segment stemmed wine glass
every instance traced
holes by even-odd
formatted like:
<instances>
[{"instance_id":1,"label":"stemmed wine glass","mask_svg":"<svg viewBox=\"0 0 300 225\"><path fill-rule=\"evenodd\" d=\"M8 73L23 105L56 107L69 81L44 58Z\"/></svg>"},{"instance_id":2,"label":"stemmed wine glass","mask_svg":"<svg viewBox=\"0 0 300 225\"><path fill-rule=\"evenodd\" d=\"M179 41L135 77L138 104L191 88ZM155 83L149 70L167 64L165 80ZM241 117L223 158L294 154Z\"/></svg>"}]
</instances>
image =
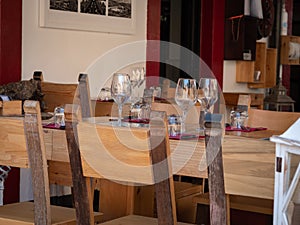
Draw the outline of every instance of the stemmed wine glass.
<instances>
[{"instance_id":1,"label":"stemmed wine glass","mask_svg":"<svg viewBox=\"0 0 300 225\"><path fill-rule=\"evenodd\" d=\"M140 87L143 83L145 79L145 71L143 67L133 67L132 69L132 73L130 76L131 83L132 87L132 92L133 92L131 97L132 105L133 105L139 101L140 100L140 96L139 89Z\"/></svg>"},{"instance_id":2,"label":"stemmed wine glass","mask_svg":"<svg viewBox=\"0 0 300 225\"><path fill-rule=\"evenodd\" d=\"M130 97L131 95L131 85L130 78L128 74L119 73L115 73L113 76L111 86L111 93L112 97L118 106L118 125L121 126L122 111L123 105Z\"/></svg>"},{"instance_id":3,"label":"stemmed wine glass","mask_svg":"<svg viewBox=\"0 0 300 225\"><path fill-rule=\"evenodd\" d=\"M183 133L185 130L185 123L187 114L190 108L193 107L197 100L197 92L196 81L195 79L191 79L179 78L176 89L175 94L175 100L177 104L182 110L183 111L181 125L181 129Z\"/></svg>"},{"instance_id":4,"label":"stemmed wine glass","mask_svg":"<svg viewBox=\"0 0 300 225\"><path fill-rule=\"evenodd\" d=\"M212 78L200 78L199 84L198 99L201 104L201 105L204 110L203 112L201 109L202 115L200 115L200 123L203 128L204 118L205 116L208 112L211 113L212 107L216 102L218 99L218 84L216 79Z\"/></svg>"}]
</instances>

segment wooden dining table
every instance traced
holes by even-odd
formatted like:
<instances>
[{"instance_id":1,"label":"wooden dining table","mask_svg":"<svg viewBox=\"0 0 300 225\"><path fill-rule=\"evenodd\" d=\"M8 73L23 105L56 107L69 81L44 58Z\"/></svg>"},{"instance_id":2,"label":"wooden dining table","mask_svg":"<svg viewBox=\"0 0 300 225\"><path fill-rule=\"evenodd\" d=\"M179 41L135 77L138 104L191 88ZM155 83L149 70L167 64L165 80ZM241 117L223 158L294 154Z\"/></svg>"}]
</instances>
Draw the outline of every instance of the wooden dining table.
<instances>
[{"instance_id":1,"label":"wooden dining table","mask_svg":"<svg viewBox=\"0 0 300 225\"><path fill-rule=\"evenodd\" d=\"M275 150L275 144L267 139L274 134L279 134L279 131L263 130L262 131L244 132L229 131L225 133L222 146L225 183L225 190L226 194L237 195L269 199L273 199L274 187ZM203 137L198 139L182 140L176 140L170 139L171 156L172 160L173 174L199 178L207 178L207 164L205 156L205 146ZM46 147L47 159L51 161L65 162L69 162L66 138L65 137L65 130L44 128L44 134ZM99 121L107 120L107 117L100 117Z\"/></svg>"}]
</instances>

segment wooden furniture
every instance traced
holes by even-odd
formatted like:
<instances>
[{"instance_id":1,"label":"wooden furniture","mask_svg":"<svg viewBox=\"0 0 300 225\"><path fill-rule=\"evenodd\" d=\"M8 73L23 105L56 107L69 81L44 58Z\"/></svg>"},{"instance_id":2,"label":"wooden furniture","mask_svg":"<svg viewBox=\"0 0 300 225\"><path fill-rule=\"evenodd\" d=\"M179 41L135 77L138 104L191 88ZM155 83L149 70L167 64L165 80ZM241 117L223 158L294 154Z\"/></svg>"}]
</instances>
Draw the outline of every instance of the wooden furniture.
<instances>
[{"instance_id":1,"label":"wooden furniture","mask_svg":"<svg viewBox=\"0 0 300 225\"><path fill-rule=\"evenodd\" d=\"M253 108L263 109L263 106L264 94L260 93L223 93L224 98L226 106L231 108L236 107L238 103L239 95L244 95L242 94L250 95L251 99L250 106Z\"/></svg>"},{"instance_id":2,"label":"wooden furniture","mask_svg":"<svg viewBox=\"0 0 300 225\"><path fill-rule=\"evenodd\" d=\"M249 88L270 88L276 86L276 72L277 54L277 50L273 48L266 48L267 44L264 42L256 42L256 54L255 61L236 61L236 82L247 83Z\"/></svg>"},{"instance_id":3,"label":"wooden furniture","mask_svg":"<svg viewBox=\"0 0 300 225\"><path fill-rule=\"evenodd\" d=\"M78 83L57 83L44 81L43 74L38 71L34 71L33 79L41 81L41 90L44 95L43 99L46 106L46 112L54 113L54 108L58 106L63 106L66 104L82 104L82 116L87 117L91 116L91 102L90 104L88 77L84 74L80 74L78 78ZM72 186L72 179L70 167L69 162L62 162L58 161L53 157L49 162L49 178L51 184L55 184L59 183L66 186ZM44 131L46 138L51 138L58 139L63 137L57 136L52 130Z\"/></svg>"},{"instance_id":4,"label":"wooden furniture","mask_svg":"<svg viewBox=\"0 0 300 225\"><path fill-rule=\"evenodd\" d=\"M274 177L273 171L274 167L275 144L261 138L273 136L271 132L265 135L264 131L248 132L248 137L244 137L235 135L224 135L223 150L225 181L225 191L229 194L234 194L271 199L273 198L273 185L272 180ZM204 156L204 141L201 139L197 140L169 140L171 149L171 154L173 174L203 178L207 178L206 162ZM50 130L54 133L53 138L46 138L47 156L51 159L55 159L64 162L68 161L68 153L66 140L63 138L65 134L65 130ZM95 118L95 123L99 123L108 122L108 117L103 118ZM261 168L267 172L261 174L260 172ZM252 135L258 138L250 138ZM257 135L262 132L262 136ZM44 129L46 132L50 129ZM245 166L247 164L250 166Z\"/></svg>"},{"instance_id":5,"label":"wooden furniture","mask_svg":"<svg viewBox=\"0 0 300 225\"><path fill-rule=\"evenodd\" d=\"M291 46L292 48L291 43L294 43L298 45L300 44L300 37L298 36L281 36L281 51L280 60L281 64L286 65L299 65L300 63L300 59L298 55L298 58L290 58Z\"/></svg>"},{"instance_id":6,"label":"wooden furniture","mask_svg":"<svg viewBox=\"0 0 300 225\"><path fill-rule=\"evenodd\" d=\"M34 196L34 202L24 202L5 205L0 207L0 224L4 224L8 225L13 224L43 224L47 225L52 224L76 224L76 217L74 209L56 206L50 206L50 200L48 176L46 156L44 140L41 122L41 117L39 103L35 101L25 101L24 105L25 117L0 117L0 122L1 126L0 133L1 138L0 140L1 146L0 150L3 157L1 157L0 164L23 168L30 167L32 172L32 185Z\"/></svg>"},{"instance_id":7,"label":"wooden furniture","mask_svg":"<svg viewBox=\"0 0 300 225\"><path fill-rule=\"evenodd\" d=\"M254 70L253 79L251 82L248 82L248 87L251 88L270 88L275 86L276 84L276 76L277 54L277 49L273 48L267 48L267 43L261 42L257 42L256 45L256 58L254 66ZM259 74L255 71L260 71L260 75L257 75Z\"/></svg>"},{"instance_id":8,"label":"wooden furniture","mask_svg":"<svg viewBox=\"0 0 300 225\"><path fill-rule=\"evenodd\" d=\"M129 129L120 127L114 127L88 122L81 122L76 113L72 115L72 111L66 110L66 116L67 120L66 125L66 133L68 141L70 159L77 163L78 173L82 172L84 176L103 178L127 184L137 185L140 184L147 185L154 184L156 192L157 212L157 221L153 218L134 215L128 215L102 224L170 224L177 224L174 192L174 188L170 155L166 125L166 115L162 112L151 112L150 128ZM71 144L75 144L78 139L78 145L77 153L73 152L74 148L70 148ZM80 205L80 202L75 202L75 205ZM78 137L73 135L78 133ZM75 122L79 124L74 126Z\"/></svg>"},{"instance_id":9,"label":"wooden furniture","mask_svg":"<svg viewBox=\"0 0 300 225\"><path fill-rule=\"evenodd\" d=\"M18 116L22 115L22 101L18 100L13 100L15 101L0 101L0 115L3 116L12 116L10 115Z\"/></svg>"},{"instance_id":10,"label":"wooden furniture","mask_svg":"<svg viewBox=\"0 0 300 225\"><path fill-rule=\"evenodd\" d=\"M47 82L43 81L43 77L41 73L35 72L34 75L34 79L41 81L41 89L44 96L44 101L48 112L53 112L55 107L59 106L63 106L66 104L77 104L81 105L81 113L82 117L90 117L92 112L90 97L88 77L86 74L80 74L78 78L78 84L73 83L69 84L65 83L59 83ZM74 173L72 176L72 163L70 167L70 163L69 160L63 162L59 160L59 157L52 157L48 163L49 179L51 184L58 184L73 187L72 191L74 191L73 196L73 198L77 196L74 193L87 193L88 199L86 200L89 205L90 211L89 221L88 219L84 222L87 224L93 224L101 219L102 214L98 213L93 213L93 207L94 189L96 189L95 183L98 181L90 179L84 179L83 183L74 183L74 179L71 177L76 175ZM44 130L44 134L47 139L53 139L54 148L61 148L60 144L60 140L66 143L65 136L56 135L56 133L51 130ZM84 192L75 189L77 188L84 189L84 190ZM59 140L56 145L57 138ZM85 189L89 189L87 191Z\"/></svg>"},{"instance_id":11,"label":"wooden furniture","mask_svg":"<svg viewBox=\"0 0 300 225\"><path fill-rule=\"evenodd\" d=\"M276 131L266 130L247 133L243 132L235 135L231 132L224 136L223 145L223 154L225 186L225 193L230 195L251 197L272 200L274 195L274 168L275 144L261 138L270 137ZM189 176L199 178L207 178L207 167L204 148L204 141L201 139L197 140L169 140L170 144L173 175L174 174L181 176ZM66 140L63 138L65 134L65 130L51 130L53 133L53 138L46 139L47 152L47 156L58 161L67 162L69 159ZM119 207L119 201L126 201L128 192L125 190L120 193L113 194L109 192L106 198L102 198L102 200L108 200L110 204ZM99 123L108 122L108 117L95 118L95 124ZM109 198L114 196L122 196L123 199L119 198ZM130 210L124 209L123 213L130 212ZM245 133L248 137L242 137ZM50 129L43 129L48 131ZM90 139L93 140L92 136Z\"/></svg>"},{"instance_id":12,"label":"wooden furniture","mask_svg":"<svg viewBox=\"0 0 300 225\"><path fill-rule=\"evenodd\" d=\"M41 90L44 95L43 99L45 106L46 112L54 112L55 107L62 106L65 104L72 104L77 96L78 99L78 90L77 92L78 83L57 83L45 81L43 75L41 71L35 71L33 75L33 79L40 81L41 89Z\"/></svg>"},{"instance_id":13,"label":"wooden furniture","mask_svg":"<svg viewBox=\"0 0 300 225\"><path fill-rule=\"evenodd\" d=\"M281 112L265 110L254 109L250 109L248 113L248 123L247 121L248 126L253 127L264 127L269 129L267 130L273 130L280 131L282 134L288 128L300 117L300 113L294 112Z\"/></svg>"}]
</instances>

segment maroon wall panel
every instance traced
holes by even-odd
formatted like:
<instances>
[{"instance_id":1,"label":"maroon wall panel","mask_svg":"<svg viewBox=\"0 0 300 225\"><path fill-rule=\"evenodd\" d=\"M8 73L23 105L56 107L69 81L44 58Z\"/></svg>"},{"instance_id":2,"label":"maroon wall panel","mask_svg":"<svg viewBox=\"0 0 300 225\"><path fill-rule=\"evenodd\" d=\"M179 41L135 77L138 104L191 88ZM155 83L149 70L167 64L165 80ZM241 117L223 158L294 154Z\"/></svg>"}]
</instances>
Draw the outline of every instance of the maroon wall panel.
<instances>
[{"instance_id":1,"label":"maroon wall panel","mask_svg":"<svg viewBox=\"0 0 300 225\"><path fill-rule=\"evenodd\" d=\"M223 84L223 72L224 50L224 18L225 0L202 0L202 11L201 26L200 55L202 59L210 68L217 79L221 88Z\"/></svg>"},{"instance_id":2,"label":"maroon wall panel","mask_svg":"<svg viewBox=\"0 0 300 225\"><path fill-rule=\"evenodd\" d=\"M5 84L11 82L19 81L21 78L21 62L22 58L21 54L22 32L22 0L0 0L0 84ZM19 169L13 168L5 182L4 199L3 198L4 203L19 202L19 180L20 174Z\"/></svg>"},{"instance_id":3,"label":"maroon wall panel","mask_svg":"<svg viewBox=\"0 0 300 225\"><path fill-rule=\"evenodd\" d=\"M147 47L146 52L147 50L146 63L146 75L149 76L155 76L159 77L160 73L160 47L159 42L151 42L151 40L160 40L160 26L161 4L161 0L148 0L148 4L147 9L148 7L147 18ZM158 82L152 79L147 83L149 87L156 84L154 83Z\"/></svg>"},{"instance_id":4,"label":"maroon wall panel","mask_svg":"<svg viewBox=\"0 0 300 225\"><path fill-rule=\"evenodd\" d=\"M0 15L0 41L1 39L0 48L0 84L5 84L9 82L19 81L21 78L21 54L22 32L22 0L0 0L1 4Z\"/></svg>"}]
</instances>

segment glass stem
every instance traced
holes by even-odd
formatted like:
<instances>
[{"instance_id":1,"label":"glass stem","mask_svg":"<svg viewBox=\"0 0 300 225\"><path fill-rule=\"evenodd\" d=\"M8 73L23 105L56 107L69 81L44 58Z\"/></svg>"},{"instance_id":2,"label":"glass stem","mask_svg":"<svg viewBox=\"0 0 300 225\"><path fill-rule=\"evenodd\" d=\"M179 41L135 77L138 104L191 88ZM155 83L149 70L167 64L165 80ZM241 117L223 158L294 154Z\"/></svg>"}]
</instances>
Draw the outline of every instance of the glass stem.
<instances>
[{"instance_id":1,"label":"glass stem","mask_svg":"<svg viewBox=\"0 0 300 225\"><path fill-rule=\"evenodd\" d=\"M118 107L118 125L121 126L122 112L122 104L119 104Z\"/></svg>"},{"instance_id":2,"label":"glass stem","mask_svg":"<svg viewBox=\"0 0 300 225\"><path fill-rule=\"evenodd\" d=\"M187 111L183 111L181 125L181 133L184 133L186 131L185 127L185 123L187 115Z\"/></svg>"},{"instance_id":3,"label":"glass stem","mask_svg":"<svg viewBox=\"0 0 300 225\"><path fill-rule=\"evenodd\" d=\"M202 109L200 111L199 125L201 129L204 129L205 127L205 117L208 112L208 109L206 108Z\"/></svg>"}]
</instances>

